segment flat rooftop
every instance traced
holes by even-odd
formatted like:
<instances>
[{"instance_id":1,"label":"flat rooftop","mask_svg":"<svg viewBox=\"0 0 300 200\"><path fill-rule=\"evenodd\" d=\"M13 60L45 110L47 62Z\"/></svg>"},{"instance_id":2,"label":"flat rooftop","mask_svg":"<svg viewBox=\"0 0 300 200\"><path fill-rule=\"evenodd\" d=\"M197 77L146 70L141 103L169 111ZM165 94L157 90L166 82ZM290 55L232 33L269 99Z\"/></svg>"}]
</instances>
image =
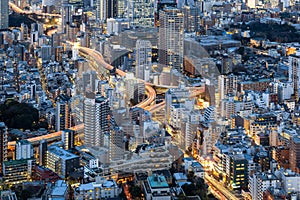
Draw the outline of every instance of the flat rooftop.
<instances>
[{"instance_id":1,"label":"flat rooftop","mask_svg":"<svg viewBox=\"0 0 300 200\"><path fill-rule=\"evenodd\" d=\"M168 188L169 186L167 182L165 177L161 175L153 175L148 177L148 181L150 185L151 188Z\"/></svg>"}]
</instances>

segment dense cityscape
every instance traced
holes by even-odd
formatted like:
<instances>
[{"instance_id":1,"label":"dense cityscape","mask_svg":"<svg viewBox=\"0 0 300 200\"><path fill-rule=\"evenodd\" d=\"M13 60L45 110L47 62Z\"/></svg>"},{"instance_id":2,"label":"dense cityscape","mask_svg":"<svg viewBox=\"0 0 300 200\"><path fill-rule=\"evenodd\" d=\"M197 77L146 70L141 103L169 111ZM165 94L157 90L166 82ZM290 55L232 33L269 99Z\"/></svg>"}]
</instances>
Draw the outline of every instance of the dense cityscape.
<instances>
[{"instance_id":1,"label":"dense cityscape","mask_svg":"<svg viewBox=\"0 0 300 200\"><path fill-rule=\"evenodd\" d=\"M207 0L1 0L0 5L0 200L60 200L64 199L169 200L300 200L300 5L299 1L277 0L243 0L229 1Z\"/></svg>"}]
</instances>

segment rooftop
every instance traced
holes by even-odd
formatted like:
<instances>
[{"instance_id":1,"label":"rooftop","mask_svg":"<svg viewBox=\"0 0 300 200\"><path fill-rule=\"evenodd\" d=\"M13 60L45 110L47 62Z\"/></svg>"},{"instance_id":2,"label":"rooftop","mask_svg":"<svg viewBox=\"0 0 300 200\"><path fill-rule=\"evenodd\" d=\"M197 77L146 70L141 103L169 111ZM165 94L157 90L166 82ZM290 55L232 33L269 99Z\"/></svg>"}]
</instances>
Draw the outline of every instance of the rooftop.
<instances>
[{"instance_id":1,"label":"rooftop","mask_svg":"<svg viewBox=\"0 0 300 200\"><path fill-rule=\"evenodd\" d=\"M148 177L148 181L150 185L151 188L168 188L169 186L164 176L160 175L156 175L156 174Z\"/></svg>"},{"instance_id":2,"label":"rooftop","mask_svg":"<svg viewBox=\"0 0 300 200\"><path fill-rule=\"evenodd\" d=\"M78 158L78 156L67 151L57 146L50 146L48 150L50 152L60 157L61 159L66 160L77 158Z\"/></svg>"}]
</instances>

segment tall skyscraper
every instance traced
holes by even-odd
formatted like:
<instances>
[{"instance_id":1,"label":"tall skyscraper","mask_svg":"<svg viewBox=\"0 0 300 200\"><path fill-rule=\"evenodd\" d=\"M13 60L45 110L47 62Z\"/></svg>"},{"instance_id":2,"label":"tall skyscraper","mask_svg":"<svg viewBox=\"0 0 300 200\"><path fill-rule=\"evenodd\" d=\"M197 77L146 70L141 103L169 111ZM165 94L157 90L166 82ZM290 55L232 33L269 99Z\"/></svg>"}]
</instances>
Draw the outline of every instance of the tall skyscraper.
<instances>
[{"instance_id":1,"label":"tall skyscraper","mask_svg":"<svg viewBox=\"0 0 300 200\"><path fill-rule=\"evenodd\" d=\"M104 134L109 131L109 126L110 112L109 101L107 98L103 97L97 97L95 98L86 98L84 102L84 124L85 122L84 131L84 135L85 145L88 146L99 147L103 147L104 143Z\"/></svg>"},{"instance_id":2,"label":"tall skyscraper","mask_svg":"<svg viewBox=\"0 0 300 200\"><path fill-rule=\"evenodd\" d=\"M68 96L64 95L59 95L56 102L56 122L55 120L56 125L55 127L56 131L67 129L71 126L70 103L70 99Z\"/></svg>"},{"instance_id":3,"label":"tall skyscraper","mask_svg":"<svg viewBox=\"0 0 300 200\"><path fill-rule=\"evenodd\" d=\"M173 8L166 8L160 11L159 15L160 19L159 36L158 48L159 47L158 53L159 59L159 65L162 67L167 67L172 68L178 70L178 72L182 72L183 68L183 51L184 29L184 22L183 13L179 9Z\"/></svg>"},{"instance_id":4,"label":"tall skyscraper","mask_svg":"<svg viewBox=\"0 0 300 200\"><path fill-rule=\"evenodd\" d=\"M9 15L9 11L8 0L1 0L0 5L0 29L7 29L9 26L8 21Z\"/></svg>"},{"instance_id":5,"label":"tall skyscraper","mask_svg":"<svg viewBox=\"0 0 300 200\"><path fill-rule=\"evenodd\" d=\"M300 82L300 57L295 55L291 55L290 57L289 55L289 81L293 83L293 87L295 98L298 102L299 97L300 87L299 88Z\"/></svg>"},{"instance_id":6,"label":"tall skyscraper","mask_svg":"<svg viewBox=\"0 0 300 200\"><path fill-rule=\"evenodd\" d=\"M33 147L31 143L27 140L20 140L16 142L16 160L26 159L33 158Z\"/></svg>"},{"instance_id":7,"label":"tall skyscraper","mask_svg":"<svg viewBox=\"0 0 300 200\"><path fill-rule=\"evenodd\" d=\"M2 173L3 161L7 161L8 142L8 135L7 128L4 122L0 122L0 170Z\"/></svg>"},{"instance_id":8,"label":"tall skyscraper","mask_svg":"<svg viewBox=\"0 0 300 200\"><path fill-rule=\"evenodd\" d=\"M149 79L149 71L151 70L151 66L152 52L151 42L147 40L137 40L136 45L136 78L139 78L148 81Z\"/></svg>"}]
</instances>

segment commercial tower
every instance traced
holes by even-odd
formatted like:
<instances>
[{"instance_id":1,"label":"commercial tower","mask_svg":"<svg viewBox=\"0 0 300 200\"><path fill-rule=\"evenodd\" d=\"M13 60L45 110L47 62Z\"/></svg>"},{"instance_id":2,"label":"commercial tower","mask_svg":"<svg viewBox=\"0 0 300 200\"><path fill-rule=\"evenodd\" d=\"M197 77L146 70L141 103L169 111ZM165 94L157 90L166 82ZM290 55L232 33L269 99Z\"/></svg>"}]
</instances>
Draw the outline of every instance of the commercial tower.
<instances>
[{"instance_id":1,"label":"commercial tower","mask_svg":"<svg viewBox=\"0 0 300 200\"><path fill-rule=\"evenodd\" d=\"M0 122L0 170L2 173L3 164L2 166L3 162L3 161L7 161L8 142L8 137L7 128L4 122Z\"/></svg>"},{"instance_id":2,"label":"commercial tower","mask_svg":"<svg viewBox=\"0 0 300 200\"><path fill-rule=\"evenodd\" d=\"M184 20L183 13L179 9L173 8L166 8L160 11L159 15L160 23L159 32L158 53L159 63L160 67L166 67L178 70L178 72L182 72L183 68L183 51L184 29Z\"/></svg>"},{"instance_id":3,"label":"commercial tower","mask_svg":"<svg viewBox=\"0 0 300 200\"><path fill-rule=\"evenodd\" d=\"M151 69L152 50L151 46L151 42L147 40L137 40L136 45L136 78L137 78L148 81L149 79L149 73Z\"/></svg>"},{"instance_id":4,"label":"commercial tower","mask_svg":"<svg viewBox=\"0 0 300 200\"><path fill-rule=\"evenodd\" d=\"M107 98L103 97L99 97L95 98L86 98L84 102L84 124L85 122L84 131L84 138L85 144L86 146L99 147L103 147L104 145L104 134L108 132L109 132L109 126L110 112L109 101Z\"/></svg>"},{"instance_id":5,"label":"commercial tower","mask_svg":"<svg viewBox=\"0 0 300 200\"><path fill-rule=\"evenodd\" d=\"M9 14L9 9L8 0L1 0L0 5L0 29L7 29L9 26L8 22Z\"/></svg>"}]
</instances>

